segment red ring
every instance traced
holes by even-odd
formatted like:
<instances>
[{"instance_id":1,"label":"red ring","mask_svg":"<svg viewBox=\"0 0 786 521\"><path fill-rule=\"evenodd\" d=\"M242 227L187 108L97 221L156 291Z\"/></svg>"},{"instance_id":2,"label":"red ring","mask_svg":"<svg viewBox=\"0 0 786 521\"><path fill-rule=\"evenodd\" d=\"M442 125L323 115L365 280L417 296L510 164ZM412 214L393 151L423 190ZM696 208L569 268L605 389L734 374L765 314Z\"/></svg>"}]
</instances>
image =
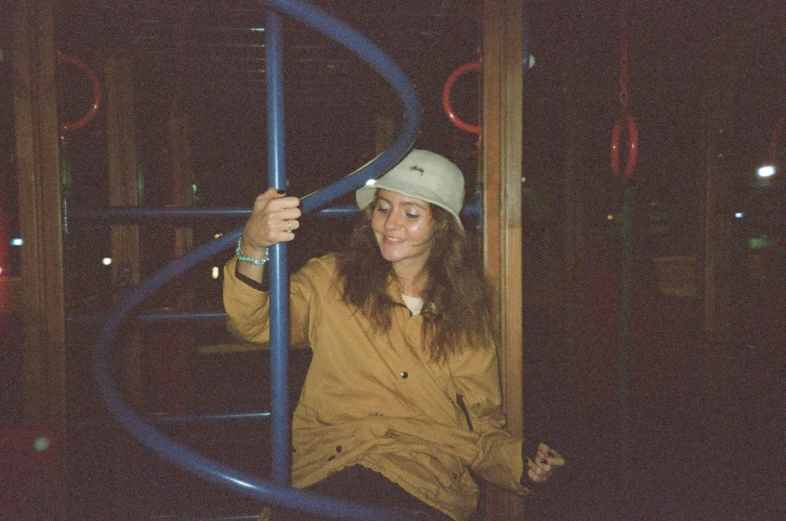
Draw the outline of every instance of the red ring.
<instances>
[{"instance_id":1,"label":"red ring","mask_svg":"<svg viewBox=\"0 0 786 521\"><path fill-rule=\"evenodd\" d=\"M448 78L443 89L442 102L445 112L449 119L454 125L463 130L481 136L483 128L479 125L472 125L465 122L457 116L453 110L450 99L452 87L457 78L469 71L474 70L480 70L482 62L478 61L463 65L456 69Z\"/></svg>"},{"instance_id":2,"label":"red ring","mask_svg":"<svg viewBox=\"0 0 786 521\"><path fill-rule=\"evenodd\" d=\"M612 132L610 152L611 168L615 176L620 177L619 144L623 121L627 123L627 127L629 140L627 161L624 173L621 177L626 180L630 179L636 164L639 144L637 127L634 119L628 112L624 112L616 119Z\"/></svg>"},{"instance_id":3,"label":"red ring","mask_svg":"<svg viewBox=\"0 0 786 521\"><path fill-rule=\"evenodd\" d=\"M79 59L73 56L58 53L58 63L67 63L75 66L82 70L88 77L92 84L93 90L93 103L89 110L80 118L76 120L62 123L61 126L61 135L68 131L79 129L85 126L95 118L102 100L102 90L101 85L97 77L91 68L85 63Z\"/></svg>"}]
</instances>

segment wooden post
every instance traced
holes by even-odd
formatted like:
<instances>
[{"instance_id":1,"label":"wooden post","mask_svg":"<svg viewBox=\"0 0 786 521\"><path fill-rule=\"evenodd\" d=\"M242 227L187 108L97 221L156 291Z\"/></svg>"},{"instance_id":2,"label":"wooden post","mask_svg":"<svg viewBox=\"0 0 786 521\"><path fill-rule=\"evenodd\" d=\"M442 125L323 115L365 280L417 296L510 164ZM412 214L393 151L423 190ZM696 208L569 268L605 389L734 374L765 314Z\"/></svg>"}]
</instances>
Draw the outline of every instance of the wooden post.
<instances>
[{"instance_id":1,"label":"wooden post","mask_svg":"<svg viewBox=\"0 0 786 521\"><path fill-rule=\"evenodd\" d=\"M522 0L485 0L483 6L482 99L483 137L483 148L481 156L481 169L484 186L483 216L484 254L487 272L496 294L496 302L499 313L500 349L500 363L504 410L508 418L507 431L516 436L524 435L523 414L523 367L521 222L522 135L523 5ZM500 520L522 519L523 505L520 498L489 487L488 518Z\"/></svg>"},{"instance_id":2,"label":"wooden post","mask_svg":"<svg viewBox=\"0 0 786 521\"><path fill-rule=\"evenodd\" d=\"M105 62L104 79L107 96L107 127L109 182L109 197L111 206L138 206L140 202L140 177L136 153L133 95L133 80L130 61L126 59L110 59ZM128 291L138 284L140 279L140 242L138 225L111 225L112 280L114 301L118 301ZM137 337L124 351L123 378L125 384L124 395L132 404L139 405L139 388L141 380L141 356Z\"/></svg>"},{"instance_id":3,"label":"wooden post","mask_svg":"<svg viewBox=\"0 0 786 521\"><path fill-rule=\"evenodd\" d=\"M59 136L56 100L54 29L54 16L52 0L17 0L13 5L13 55L15 133L21 234L24 241L22 252L22 310L24 326L23 364L24 378L24 423L30 426L47 426L63 440L65 431L65 340L62 217ZM43 496L30 518L63 519L63 495L65 488L61 475L51 494Z\"/></svg>"},{"instance_id":4,"label":"wooden post","mask_svg":"<svg viewBox=\"0 0 786 521\"><path fill-rule=\"evenodd\" d=\"M61 193L59 169L60 157L58 139L59 131L57 122L52 2L19 1L15 6L14 53L16 151L21 233L25 242L22 251L22 266L25 331L25 423L65 426L64 377L64 300Z\"/></svg>"},{"instance_id":5,"label":"wooden post","mask_svg":"<svg viewBox=\"0 0 786 521\"><path fill-rule=\"evenodd\" d=\"M107 134L109 179L109 200L111 206L139 206L141 177L137 161L136 147L132 65L129 59L108 59L104 66L104 81L106 94ZM129 436L123 432L118 434L116 445L113 503L117 512L122 512L128 517L141 515L140 506L144 499L139 496L140 487L139 478L142 452L140 446ZM140 282L140 238L138 225L112 225L110 229L113 299L115 304ZM143 357L139 332L135 330L124 342L124 348L120 353L122 393L127 402L138 411L142 408Z\"/></svg>"},{"instance_id":6,"label":"wooden post","mask_svg":"<svg viewBox=\"0 0 786 521\"><path fill-rule=\"evenodd\" d=\"M702 124L702 143L705 154L702 169L704 188L702 196L703 266L704 326L708 338L717 340L729 338L733 321L731 306L731 288L729 283L733 278L731 271L731 233L733 217L730 212L722 210L730 207L731 189L731 178L725 164L724 144L733 119L735 93L732 79L718 83L705 98L704 117Z\"/></svg>"}]
</instances>

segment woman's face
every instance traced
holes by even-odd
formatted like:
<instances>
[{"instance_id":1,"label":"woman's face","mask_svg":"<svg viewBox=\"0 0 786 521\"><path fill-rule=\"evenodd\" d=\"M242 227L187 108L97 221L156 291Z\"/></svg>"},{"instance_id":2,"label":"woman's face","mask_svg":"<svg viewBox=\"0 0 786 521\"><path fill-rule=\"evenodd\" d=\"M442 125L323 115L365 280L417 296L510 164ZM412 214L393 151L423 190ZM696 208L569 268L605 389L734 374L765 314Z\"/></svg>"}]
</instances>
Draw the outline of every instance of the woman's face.
<instances>
[{"instance_id":1,"label":"woman's face","mask_svg":"<svg viewBox=\"0 0 786 521\"><path fill-rule=\"evenodd\" d=\"M377 190L377 196L371 219L371 226L383 257L397 268L405 268L417 270L423 267L428 259L432 248L435 226L430 204L422 200L413 198L385 189Z\"/></svg>"}]
</instances>

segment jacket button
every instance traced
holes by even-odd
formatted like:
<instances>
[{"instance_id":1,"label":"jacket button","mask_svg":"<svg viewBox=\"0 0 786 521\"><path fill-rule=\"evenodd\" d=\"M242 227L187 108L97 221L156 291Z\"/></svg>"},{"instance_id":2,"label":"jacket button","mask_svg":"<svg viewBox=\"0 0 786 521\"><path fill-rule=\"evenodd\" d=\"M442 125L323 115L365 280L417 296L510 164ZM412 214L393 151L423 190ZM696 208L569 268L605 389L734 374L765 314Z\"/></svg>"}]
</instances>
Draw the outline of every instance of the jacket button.
<instances>
[{"instance_id":1,"label":"jacket button","mask_svg":"<svg viewBox=\"0 0 786 521\"><path fill-rule=\"evenodd\" d=\"M408 377L408 373L405 371L400 373L402 374L400 375L402 379L407 379Z\"/></svg>"}]
</instances>

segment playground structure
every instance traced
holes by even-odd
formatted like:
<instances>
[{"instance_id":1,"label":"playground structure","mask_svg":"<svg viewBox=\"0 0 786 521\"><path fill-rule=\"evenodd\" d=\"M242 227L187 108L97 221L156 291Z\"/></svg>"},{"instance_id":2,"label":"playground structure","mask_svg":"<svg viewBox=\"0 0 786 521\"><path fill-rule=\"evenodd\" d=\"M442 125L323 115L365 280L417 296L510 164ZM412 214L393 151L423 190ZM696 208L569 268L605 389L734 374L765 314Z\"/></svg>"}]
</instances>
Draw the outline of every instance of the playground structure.
<instances>
[{"instance_id":1,"label":"playground structure","mask_svg":"<svg viewBox=\"0 0 786 521\"><path fill-rule=\"evenodd\" d=\"M242 208L229 218L217 215L227 208L205 208L196 202L191 175L197 120L183 108L196 101L182 96L184 85L168 86L166 100L157 99L155 77L139 76L139 69L128 56L72 55L56 26L68 13L57 13L54 2L14 1L13 6L14 101L20 221L25 244L21 254L21 277L0 278L0 289L12 296L0 303L0 309L23 310L19 338L23 363L22 409L15 418L23 430L14 440L27 448L46 447L37 457L20 459L31 469L48 469L41 490L47 501L22 504L34 514L57 518L149 515L156 498L145 495L145 479L176 489L205 490L202 481L165 468L160 476L150 476L146 466L156 459L115 426L94 390L90 368L95 338L112 303L121 302L150 274L207 241L197 227L223 230L216 252L233 242L232 227L244 214ZM579 145L584 118L578 109L568 110L564 176L565 244L562 261L545 267L560 280L541 286L521 279L537 277L526 243L528 230L522 230L522 114L525 17L522 2L501 0L478 3L477 39L482 50L449 64L448 72L466 62L478 82L469 89L477 104L460 113L470 134L454 139L449 148L460 153L482 189L478 207L488 273L497 291L502 337L503 388L510 432L526 434L525 415L538 417L545 407L523 391L539 360L526 360L525 320L561 301L560 326L576 337L582 336L581 304L566 297L582 291L586 298L613 294L621 279L607 267L608 258L593 258L582 211L589 195L581 166L588 159ZM249 444L266 445L275 437L264 426L275 405L247 397L268 393L264 386L238 380L233 394L217 396L236 413L227 415L207 405L196 420L189 393L222 371L231 375L235 368L221 364L233 356L265 375L269 368L239 346L223 340L203 342L200 321L220 326L221 315L208 307L191 279L167 284L151 308L132 315L137 324L124 333L110 365L124 368L115 374L124 399L173 440L201 447L207 438L225 439L218 424L227 422L237 435L210 454L218 460L253 467L286 482L269 461L242 461ZM693 302L702 301L696 328L712 342L732 338L738 320L730 271L732 220L720 211L728 206L732 189L721 159L727 145L723 132L732 122L734 92L721 82L706 95L702 142L700 238L686 255L656 255L653 275L681 320L693 320ZM647 171L645 129L640 152L624 89L620 119L603 123L604 148L611 130L613 173L628 178ZM373 120L373 138L365 137L363 156L350 158L351 169L333 168L343 175L385 150L403 121L387 100L365 121ZM550 355L565 360L567 376L557 375L559 381L581 380L582 343L569 344ZM486 520L520 517L523 507L512 498L487 499ZM152 165L140 146L161 139L168 181L141 170ZM208 492L196 506L202 514L218 503L233 503L253 514L256 502L239 500L232 493ZM151 124L164 130L149 135L138 119L140 100L153 101L164 115ZM108 242L111 265L96 274L79 271L83 262L101 260L91 243ZM217 95L211 102L263 106L266 88L244 93L240 101ZM774 163L782 153L783 120L774 119L770 148ZM624 138L637 145L640 165L633 173L633 148L627 149L628 163L614 155L624 149ZM583 263L597 262L609 285L587 276ZM218 146L232 147L227 128L213 127ZM72 75L73 90L30 88L39 85L53 85ZM99 72L102 93L81 66L89 63ZM248 126L250 134L273 135L260 113L260 126ZM598 398L614 411L609 422L623 422L613 398ZM380 86L372 81L340 90L363 93ZM425 108L421 123L431 126L441 111ZM187 506L174 499L163 515L185 512ZM290 186L301 195L316 188L300 184L293 173ZM606 387L616 388L622 372L605 374ZM305 94L307 107L319 100L320 86ZM186 352L211 361L196 369ZM241 152L262 163L273 154ZM298 351L291 353L292 365L308 363ZM110 295L90 293L100 283L110 288ZM756 268L764 281L769 276L766 262ZM90 164L97 158L106 156L107 169ZM92 169L105 176L104 182L83 173ZM287 170L296 171L304 165L290 159ZM599 299L598 314L614 307ZM264 181L249 182L247 193L263 185ZM274 2L287 17L285 5L301 2ZM761 251L751 250L752 259L761 259ZM94 127L93 117L101 118L103 127ZM615 363L616 351L602 361ZM212 267L196 261L196 270ZM109 482L96 484L96 474Z\"/></svg>"}]
</instances>

